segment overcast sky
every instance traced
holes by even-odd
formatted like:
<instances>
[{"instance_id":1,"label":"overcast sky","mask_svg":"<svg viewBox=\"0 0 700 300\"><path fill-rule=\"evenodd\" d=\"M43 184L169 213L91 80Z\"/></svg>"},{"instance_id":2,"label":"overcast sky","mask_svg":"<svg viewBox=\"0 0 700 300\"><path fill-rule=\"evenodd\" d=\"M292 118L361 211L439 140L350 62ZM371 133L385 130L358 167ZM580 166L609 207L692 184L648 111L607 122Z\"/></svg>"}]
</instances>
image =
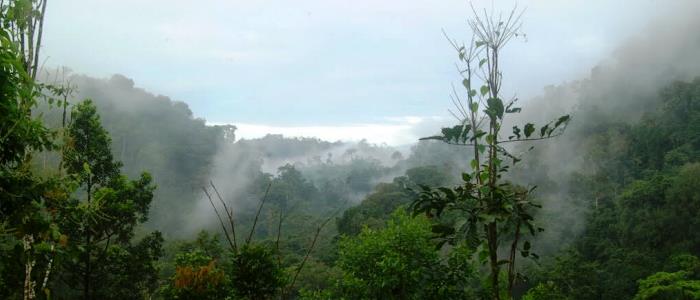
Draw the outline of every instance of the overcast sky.
<instances>
[{"instance_id":1,"label":"overcast sky","mask_svg":"<svg viewBox=\"0 0 700 300\"><path fill-rule=\"evenodd\" d=\"M329 140L367 138L374 143L403 144L416 140L415 127L445 120L448 116L450 84L459 82L454 65L456 55L440 32L443 28L455 39L466 40L470 35L465 22L470 12L467 0L412 1L376 0L255 1L216 0L49 0L43 55L48 56L47 67L67 66L76 72L98 77L119 73L134 79L138 87L188 103L195 115L213 123L229 123L239 126L239 137L255 137L269 132L320 137ZM620 1L596 0L556 1L518 1L518 6L526 9L523 29L528 38L513 41L503 56L507 94L516 94L524 99L538 94L545 85L557 84L583 77L597 63L606 59L621 42L642 32L651 19L678 7L664 3L673 1ZM476 1L476 7L489 7L498 2L496 10L512 8L514 1Z\"/></svg>"}]
</instances>

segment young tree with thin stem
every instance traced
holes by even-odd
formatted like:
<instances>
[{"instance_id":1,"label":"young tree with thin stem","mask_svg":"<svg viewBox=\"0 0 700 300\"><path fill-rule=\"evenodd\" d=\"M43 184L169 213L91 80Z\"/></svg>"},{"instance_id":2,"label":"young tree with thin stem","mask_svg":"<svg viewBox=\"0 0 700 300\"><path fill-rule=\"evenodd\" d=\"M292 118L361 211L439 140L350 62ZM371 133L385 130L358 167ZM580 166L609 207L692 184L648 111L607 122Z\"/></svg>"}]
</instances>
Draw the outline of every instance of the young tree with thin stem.
<instances>
[{"instance_id":1,"label":"young tree with thin stem","mask_svg":"<svg viewBox=\"0 0 700 300\"><path fill-rule=\"evenodd\" d=\"M459 226L436 225L436 232L440 232L447 242L465 238L471 246L480 249L479 257L489 265L489 293L493 299L501 299L501 267L507 264L507 297L511 298L514 282L517 276L515 269L516 251L520 252L524 257L531 256L529 240L520 245L522 237L521 228L528 228L533 235L538 231L533 222L532 209L540 207L527 197L534 188L526 189L505 181L503 177L510 167L508 159L514 164L521 160L520 155L512 154L505 144L549 139L562 134L570 119L567 114L539 128L539 136L535 132L535 124L513 125L511 134L505 137L503 130L508 115L521 112L521 107L515 107L517 97L505 102L502 90L503 77L501 63L501 51L514 38L520 36L522 10L513 9L507 16L477 12L472 5L473 18L467 22L473 33L472 42L467 46L461 46L450 40L458 55L461 64L458 68L465 91L463 96L453 87L452 101L457 111L449 111L460 123L450 128L443 128L440 135L423 138L423 140L438 140L449 144L470 148L473 157L470 163L471 171L462 174L463 184L452 188L433 188L422 186L417 198L412 205L414 212L440 217L445 211L459 211L464 220ZM499 250L507 234L511 237L507 258L501 259Z\"/></svg>"}]
</instances>

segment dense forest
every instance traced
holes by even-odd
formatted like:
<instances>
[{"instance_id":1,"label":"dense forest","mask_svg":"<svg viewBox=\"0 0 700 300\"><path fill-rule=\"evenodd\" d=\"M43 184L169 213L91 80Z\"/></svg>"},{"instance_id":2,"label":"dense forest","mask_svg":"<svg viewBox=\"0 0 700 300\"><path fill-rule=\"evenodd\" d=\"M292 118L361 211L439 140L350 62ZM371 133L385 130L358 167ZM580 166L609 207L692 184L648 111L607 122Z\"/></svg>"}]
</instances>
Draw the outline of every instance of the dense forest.
<instances>
[{"instance_id":1,"label":"dense forest","mask_svg":"<svg viewBox=\"0 0 700 300\"><path fill-rule=\"evenodd\" d=\"M194 115L186 103L147 91L123 74L102 78L42 67L42 33L47 0L0 0L0 299L700 299L700 102L700 41L696 19L659 27L620 47L613 63L601 63L581 80L548 87L534 99L507 98L501 90L504 79L499 53L520 36L521 10L484 16L475 12L467 24L475 39L466 45L447 36L446 47L454 47L458 69L450 112L460 121L404 148L359 141L329 141L272 134L256 139L240 139L235 125L212 125Z\"/></svg>"}]
</instances>

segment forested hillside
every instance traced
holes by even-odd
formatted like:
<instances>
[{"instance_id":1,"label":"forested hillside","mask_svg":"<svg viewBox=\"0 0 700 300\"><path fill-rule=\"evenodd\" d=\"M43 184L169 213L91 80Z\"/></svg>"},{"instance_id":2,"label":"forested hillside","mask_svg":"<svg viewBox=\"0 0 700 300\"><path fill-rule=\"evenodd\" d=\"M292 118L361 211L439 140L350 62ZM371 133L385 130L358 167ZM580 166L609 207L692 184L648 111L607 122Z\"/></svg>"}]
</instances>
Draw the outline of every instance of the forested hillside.
<instances>
[{"instance_id":1,"label":"forested hillside","mask_svg":"<svg viewBox=\"0 0 700 300\"><path fill-rule=\"evenodd\" d=\"M700 104L700 34L697 19L665 21L619 47L612 62L602 62L582 79L548 87L534 99L508 98L501 89L506 77L499 54L521 36L521 11L482 15L475 11L467 26L476 39L464 45L447 35L446 47L454 46L457 64L450 111L455 123L404 147L367 142L272 135L246 139L238 138L236 125L210 125L181 101L147 91L125 75L97 78L60 69L44 70L39 59L46 1L0 1L0 299L597 299L700 299Z\"/></svg>"}]
</instances>

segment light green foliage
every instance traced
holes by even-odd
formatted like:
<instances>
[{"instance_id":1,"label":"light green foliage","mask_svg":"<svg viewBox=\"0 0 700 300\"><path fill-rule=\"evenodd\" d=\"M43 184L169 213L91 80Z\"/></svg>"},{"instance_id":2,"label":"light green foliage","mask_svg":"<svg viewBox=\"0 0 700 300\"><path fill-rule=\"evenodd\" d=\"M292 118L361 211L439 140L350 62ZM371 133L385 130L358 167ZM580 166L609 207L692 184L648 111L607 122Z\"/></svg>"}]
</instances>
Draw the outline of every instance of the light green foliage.
<instances>
[{"instance_id":1,"label":"light green foliage","mask_svg":"<svg viewBox=\"0 0 700 300\"><path fill-rule=\"evenodd\" d=\"M565 296L553 282L548 282L546 283L541 283L531 289L523 296L522 300L566 300L571 298Z\"/></svg>"},{"instance_id":2,"label":"light green foliage","mask_svg":"<svg viewBox=\"0 0 700 300\"><path fill-rule=\"evenodd\" d=\"M649 300L653 299L657 300L668 299L700 299L700 280L693 280L689 279L689 272L682 271L671 273L659 272L639 281L639 291L634 298L636 300Z\"/></svg>"},{"instance_id":3,"label":"light green foliage","mask_svg":"<svg viewBox=\"0 0 700 300\"><path fill-rule=\"evenodd\" d=\"M338 294L351 299L441 299L469 294L468 280L474 275L470 264L465 264L471 253L454 250L455 256L447 266L440 263L440 258L431 239L430 222L424 217L412 218L400 208L392 216L385 229L376 230L365 229L356 237L345 237L340 241L338 265L343 272L343 279L338 282Z\"/></svg>"}]
</instances>

